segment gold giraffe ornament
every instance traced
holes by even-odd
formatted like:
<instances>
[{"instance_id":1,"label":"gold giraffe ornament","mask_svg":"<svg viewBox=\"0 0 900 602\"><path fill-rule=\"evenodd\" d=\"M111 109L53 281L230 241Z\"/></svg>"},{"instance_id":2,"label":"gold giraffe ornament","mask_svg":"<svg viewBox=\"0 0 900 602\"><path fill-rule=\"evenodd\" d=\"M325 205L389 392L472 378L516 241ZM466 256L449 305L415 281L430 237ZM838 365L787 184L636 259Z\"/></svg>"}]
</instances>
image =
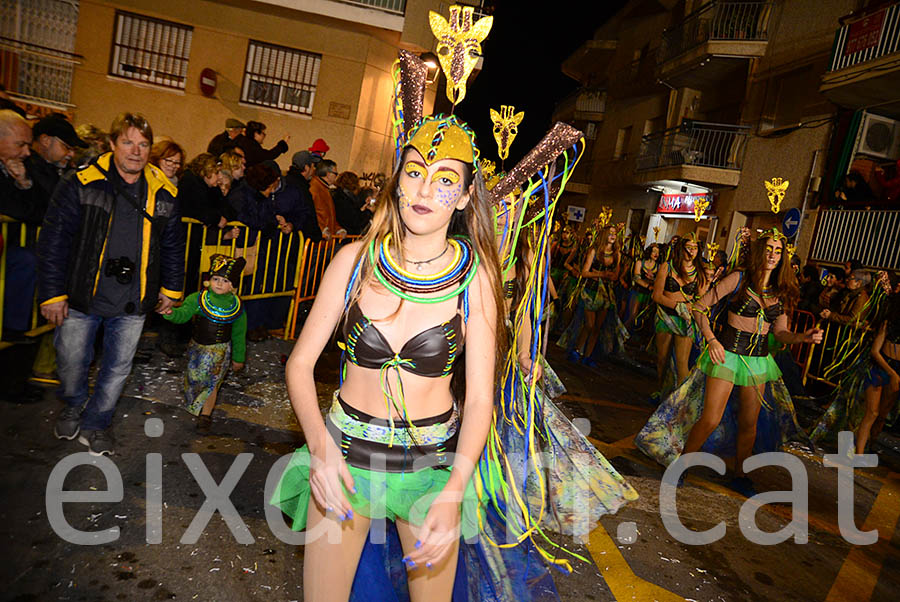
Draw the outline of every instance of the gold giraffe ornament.
<instances>
[{"instance_id":1,"label":"gold giraffe ornament","mask_svg":"<svg viewBox=\"0 0 900 602\"><path fill-rule=\"evenodd\" d=\"M486 38L492 27L493 17L489 15L473 22L473 7L454 5L449 7L450 15L449 21L435 11L429 11L429 22L432 31L437 40L437 55L447 81L446 93L448 98L454 105L462 101L466 94L466 83L481 56L481 44Z\"/></svg>"},{"instance_id":2,"label":"gold giraffe ornament","mask_svg":"<svg viewBox=\"0 0 900 602\"><path fill-rule=\"evenodd\" d=\"M695 196L693 199L693 206L694 218L695 222L700 222L706 210L709 206L710 202L708 201L706 196Z\"/></svg>"},{"instance_id":3,"label":"gold giraffe ornament","mask_svg":"<svg viewBox=\"0 0 900 602\"><path fill-rule=\"evenodd\" d=\"M782 202L786 194L786 191L790 182L779 177L776 177L769 181L764 181L767 192L768 199L773 213L778 213Z\"/></svg>"},{"instance_id":4,"label":"gold giraffe ornament","mask_svg":"<svg viewBox=\"0 0 900 602\"><path fill-rule=\"evenodd\" d=\"M712 242L707 245L709 258L711 261L719 250L720 246L717 242Z\"/></svg>"},{"instance_id":5,"label":"gold giraffe ornament","mask_svg":"<svg viewBox=\"0 0 900 602\"><path fill-rule=\"evenodd\" d=\"M653 228L654 238L654 242L657 242L660 229L660 227L658 226L654 226Z\"/></svg>"},{"instance_id":6,"label":"gold giraffe ornament","mask_svg":"<svg viewBox=\"0 0 900 602\"><path fill-rule=\"evenodd\" d=\"M524 111L516 113L513 105L501 105L499 112L492 108L490 110L490 115L493 126L493 134L498 147L498 155L501 160L505 160L508 156L510 147L518 132L518 128L524 117Z\"/></svg>"}]
</instances>

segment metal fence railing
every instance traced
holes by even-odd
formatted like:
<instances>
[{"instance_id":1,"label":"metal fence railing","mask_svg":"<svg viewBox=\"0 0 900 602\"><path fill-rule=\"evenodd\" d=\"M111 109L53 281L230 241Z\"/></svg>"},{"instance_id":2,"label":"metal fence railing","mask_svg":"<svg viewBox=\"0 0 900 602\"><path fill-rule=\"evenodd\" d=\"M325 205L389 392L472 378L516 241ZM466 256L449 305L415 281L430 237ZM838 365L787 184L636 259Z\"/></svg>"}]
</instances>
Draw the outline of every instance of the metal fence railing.
<instances>
[{"instance_id":1,"label":"metal fence railing","mask_svg":"<svg viewBox=\"0 0 900 602\"><path fill-rule=\"evenodd\" d=\"M299 315L298 309L301 303L313 300L317 293L324 272L331 260L339 249L348 242L358 239L360 236L348 236L343 239L322 240L318 242L306 241L303 252L302 261L294 296L285 331L285 338L296 338Z\"/></svg>"},{"instance_id":2,"label":"metal fence railing","mask_svg":"<svg viewBox=\"0 0 900 602\"><path fill-rule=\"evenodd\" d=\"M679 126L643 136L636 167L638 171L678 165L688 165L737 170L741 169L750 127L715 123L686 121Z\"/></svg>"},{"instance_id":3,"label":"metal fence railing","mask_svg":"<svg viewBox=\"0 0 900 602\"><path fill-rule=\"evenodd\" d=\"M828 72L835 71L900 52L900 2L849 22L836 31Z\"/></svg>"},{"instance_id":4,"label":"metal fence railing","mask_svg":"<svg viewBox=\"0 0 900 602\"><path fill-rule=\"evenodd\" d=\"M406 0L339 0L347 4L363 6L363 7L376 9L393 14L404 15Z\"/></svg>"},{"instance_id":5,"label":"metal fence railing","mask_svg":"<svg viewBox=\"0 0 900 602\"><path fill-rule=\"evenodd\" d=\"M810 257L812 261L841 264L851 258L857 258L865 267L893 270L900 269L900 210L852 210L828 209L819 211L817 227Z\"/></svg>"},{"instance_id":6,"label":"metal fence railing","mask_svg":"<svg viewBox=\"0 0 900 602\"><path fill-rule=\"evenodd\" d=\"M768 40L770 18L774 2L726 2L714 1L706 4L698 10L686 16L682 22L664 31L658 61L665 62L705 42L712 40L721 40L764 41Z\"/></svg>"}]
</instances>

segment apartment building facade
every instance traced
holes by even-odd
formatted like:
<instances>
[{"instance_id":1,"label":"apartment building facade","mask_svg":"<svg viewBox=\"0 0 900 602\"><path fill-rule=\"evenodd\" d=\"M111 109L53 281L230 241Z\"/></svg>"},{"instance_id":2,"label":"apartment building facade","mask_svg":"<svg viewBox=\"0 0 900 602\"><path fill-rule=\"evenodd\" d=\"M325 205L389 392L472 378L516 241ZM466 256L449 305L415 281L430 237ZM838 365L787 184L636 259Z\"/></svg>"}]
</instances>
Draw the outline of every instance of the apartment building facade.
<instances>
[{"instance_id":1,"label":"apartment building facade","mask_svg":"<svg viewBox=\"0 0 900 602\"><path fill-rule=\"evenodd\" d=\"M261 121L267 125L266 147L289 135L290 152L278 161L286 169L293 151L305 149L317 138L325 138L340 169L351 169L359 173L390 170L393 153L390 108L393 85L390 70L400 48L422 53L433 50L434 40L428 25L427 10L442 10L437 0L262 0L240 3L220 0L9 0L0 8L0 51L3 61L0 77L13 99L35 116L54 110L64 112L77 124L92 123L105 130L117 112L128 110L146 114L156 134L170 136L185 147L189 158L205 150L209 140L223 130L226 118ZM434 103L436 83L426 93L426 110Z\"/></svg>"},{"instance_id":2,"label":"apartment building facade","mask_svg":"<svg viewBox=\"0 0 900 602\"><path fill-rule=\"evenodd\" d=\"M582 127L589 137L589 147L563 203L586 207L588 221L605 205L614 209L613 219L653 240L666 241L676 234L696 231L703 239L727 250L739 228L800 227L795 243L804 258L813 250L821 200L834 193L830 186L863 156L850 140L843 163L834 157L845 136L854 139L865 133L860 129L835 128L848 113L865 109L867 113L895 118L899 86L894 82L900 60L895 41L900 35L892 19L898 4L835 0L812 3L784 1L731 2L682 0L677 2L632 0L562 63L563 72L581 83L582 89L558 104L556 117ZM764 182L777 177L790 183L777 211L773 211ZM587 97L604 99L602 110L587 113L570 108ZM872 250L867 265L891 268L888 249ZM846 65L866 73L858 86L853 75L833 74L832 67ZM890 166L898 151L892 149L869 159ZM841 253L863 252L863 241L845 241ZM848 82L869 91L869 96L847 88ZM701 217L694 213L695 205L709 203ZM858 25L878 13L877 22ZM823 261L838 261L835 251ZM890 231L892 214L882 225ZM873 71L871 61L881 61Z\"/></svg>"}]
</instances>

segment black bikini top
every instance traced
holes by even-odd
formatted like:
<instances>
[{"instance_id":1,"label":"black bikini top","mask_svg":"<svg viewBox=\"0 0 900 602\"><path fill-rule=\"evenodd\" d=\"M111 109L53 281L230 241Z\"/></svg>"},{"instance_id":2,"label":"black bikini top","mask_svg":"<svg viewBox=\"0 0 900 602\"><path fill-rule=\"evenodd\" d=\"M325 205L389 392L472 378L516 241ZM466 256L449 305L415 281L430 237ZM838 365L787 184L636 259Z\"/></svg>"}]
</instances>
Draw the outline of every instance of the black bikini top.
<instances>
[{"instance_id":1,"label":"black bikini top","mask_svg":"<svg viewBox=\"0 0 900 602\"><path fill-rule=\"evenodd\" d=\"M690 297L696 296L698 289L698 283L696 279L682 287L672 275L670 265L670 271L667 275L664 286L665 291L674 293L681 291L685 296Z\"/></svg>"},{"instance_id":2,"label":"black bikini top","mask_svg":"<svg viewBox=\"0 0 900 602\"><path fill-rule=\"evenodd\" d=\"M373 322L363 315L356 302L349 308L343 330L346 354L350 362L363 368L380 369L386 366L398 366L411 373L425 377L442 377L451 374L463 347L461 335L463 293L458 298L457 313L447 321L418 333L407 341L399 352L395 353L384 336Z\"/></svg>"},{"instance_id":3,"label":"black bikini top","mask_svg":"<svg viewBox=\"0 0 900 602\"><path fill-rule=\"evenodd\" d=\"M728 306L729 311L740 317L745 317L756 318L760 310L760 306L756 299L746 292L739 296L735 296ZM784 313L784 309L780 299L778 302L765 308L763 312L764 318L767 323L774 323L777 318Z\"/></svg>"}]
</instances>

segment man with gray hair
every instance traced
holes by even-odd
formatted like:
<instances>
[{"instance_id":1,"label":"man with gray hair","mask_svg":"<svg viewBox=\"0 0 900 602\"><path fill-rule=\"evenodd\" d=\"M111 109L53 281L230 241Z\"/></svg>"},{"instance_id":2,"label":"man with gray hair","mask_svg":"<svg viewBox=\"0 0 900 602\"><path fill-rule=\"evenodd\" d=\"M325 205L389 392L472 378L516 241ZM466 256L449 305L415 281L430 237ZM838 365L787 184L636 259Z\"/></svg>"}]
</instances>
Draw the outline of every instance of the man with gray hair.
<instances>
[{"instance_id":1,"label":"man with gray hair","mask_svg":"<svg viewBox=\"0 0 900 602\"><path fill-rule=\"evenodd\" d=\"M334 236L340 238L346 237L346 230L338 224L333 200L331 195L331 191L337 178L336 162L324 158L316 166L316 176L310 182L310 192L313 198L316 211L316 217L324 239L329 239Z\"/></svg>"},{"instance_id":2,"label":"man with gray hair","mask_svg":"<svg viewBox=\"0 0 900 602\"><path fill-rule=\"evenodd\" d=\"M867 288L871 282L871 276L867 270L857 269L852 271L846 280L846 294L841 300L838 308L834 311L827 309L821 311L820 316L833 322L843 325L853 323L859 326L858 321L863 310L869 298Z\"/></svg>"},{"instance_id":3,"label":"man with gray hair","mask_svg":"<svg viewBox=\"0 0 900 602\"><path fill-rule=\"evenodd\" d=\"M35 197L37 193L28 175L23 161L29 156L32 137L32 131L25 119L15 112L8 110L0 110L0 214L33 225L39 225L44 208ZM37 274L35 253L30 249L19 246L16 228L11 226L8 231L8 239L3 241L6 276L5 294L3 300L3 331L2 340L6 342L31 342L24 334L29 328L30 319Z\"/></svg>"}]
</instances>

